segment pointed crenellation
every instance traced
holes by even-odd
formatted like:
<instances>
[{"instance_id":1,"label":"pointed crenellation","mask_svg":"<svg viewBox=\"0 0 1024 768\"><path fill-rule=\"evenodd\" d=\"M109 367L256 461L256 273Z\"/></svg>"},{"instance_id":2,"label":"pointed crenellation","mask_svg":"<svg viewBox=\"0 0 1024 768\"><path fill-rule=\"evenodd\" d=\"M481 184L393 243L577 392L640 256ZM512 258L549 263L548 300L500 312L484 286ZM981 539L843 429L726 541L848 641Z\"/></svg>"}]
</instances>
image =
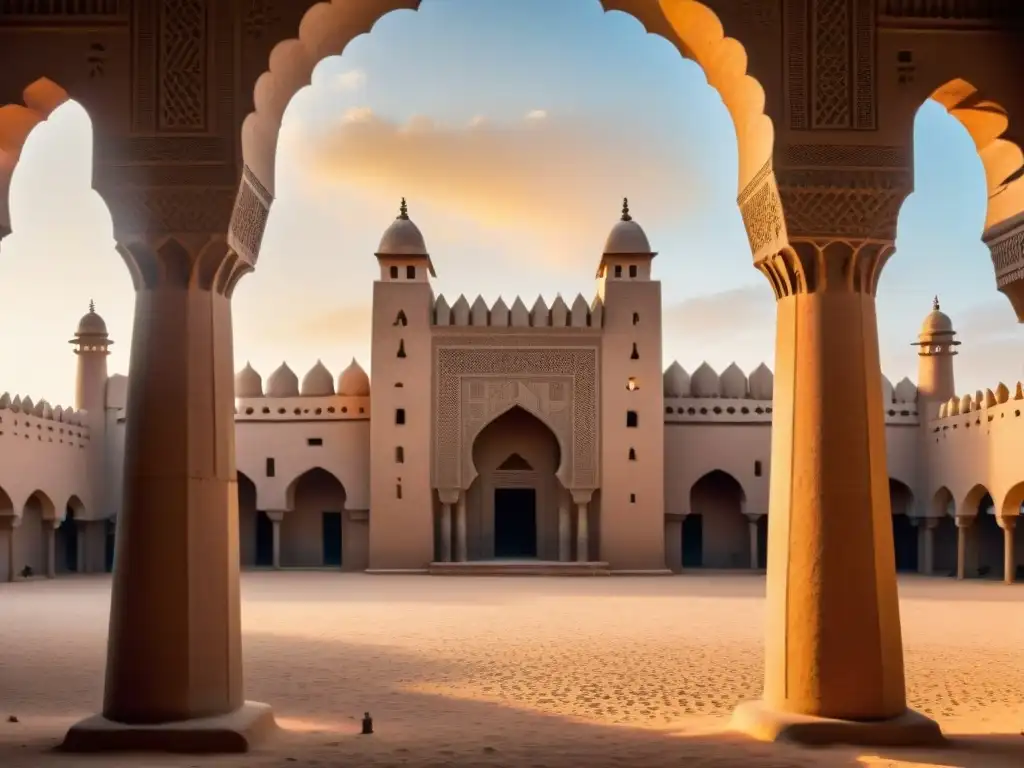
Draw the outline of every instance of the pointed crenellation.
<instances>
[{"instance_id":1,"label":"pointed crenellation","mask_svg":"<svg viewBox=\"0 0 1024 768\"><path fill-rule=\"evenodd\" d=\"M881 376L882 397L883 405L888 408L891 404L895 402L894 388L890 380L884 375Z\"/></svg>"},{"instance_id":2,"label":"pointed crenellation","mask_svg":"<svg viewBox=\"0 0 1024 768\"><path fill-rule=\"evenodd\" d=\"M603 300L600 295L596 295L591 303L590 312L590 326L593 328L602 328L604 323L603 309L604 307Z\"/></svg>"},{"instance_id":3,"label":"pointed crenellation","mask_svg":"<svg viewBox=\"0 0 1024 768\"><path fill-rule=\"evenodd\" d=\"M588 326L589 322L589 306L582 294L578 294L571 307L570 314L570 323L572 328L584 328Z\"/></svg>"},{"instance_id":4,"label":"pointed crenellation","mask_svg":"<svg viewBox=\"0 0 1024 768\"><path fill-rule=\"evenodd\" d=\"M734 361L722 373L720 377L720 384L721 396L728 399L746 399L748 395L748 381L746 376Z\"/></svg>"},{"instance_id":5,"label":"pointed crenellation","mask_svg":"<svg viewBox=\"0 0 1024 768\"><path fill-rule=\"evenodd\" d=\"M451 308L443 295L440 295L435 302L434 315L434 323L438 326L448 326L452 324L452 313Z\"/></svg>"},{"instance_id":6,"label":"pointed crenellation","mask_svg":"<svg viewBox=\"0 0 1024 768\"><path fill-rule=\"evenodd\" d=\"M677 361L674 361L666 370L663 376L663 393L665 397L672 398L678 398L689 397L691 393L691 380L689 375Z\"/></svg>"},{"instance_id":7,"label":"pointed crenellation","mask_svg":"<svg viewBox=\"0 0 1024 768\"><path fill-rule=\"evenodd\" d=\"M475 327L485 327L489 325L489 309L485 301L482 296L478 295L471 306L470 319L470 324Z\"/></svg>"},{"instance_id":8,"label":"pointed crenellation","mask_svg":"<svg viewBox=\"0 0 1024 768\"><path fill-rule=\"evenodd\" d=\"M1003 382L998 382L994 388L978 389L974 392L952 397L940 404L937 410L937 419L944 419L967 415L997 408L1010 402L1024 400L1024 384L1018 381L1013 391ZM990 414L989 421L993 418Z\"/></svg>"},{"instance_id":9,"label":"pointed crenellation","mask_svg":"<svg viewBox=\"0 0 1024 768\"><path fill-rule=\"evenodd\" d=\"M509 314L509 310L503 299L499 297L490 310L490 326L499 328L508 327L510 318Z\"/></svg>"},{"instance_id":10,"label":"pointed crenellation","mask_svg":"<svg viewBox=\"0 0 1024 768\"><path fill-rule=\"evenodd\" d=\"M533 327L547 327L549 324L549 311L548 306L542 296L538 296L531 310L531 323Z\"/></svg>"},{"instance_id":11,"label":"pointed crenellation","mask_svg":"<svg viewBox=\"0 0 1024 768\"><path fill-rule=\"evenodd\" d=\"M896 402L907 404L915 403L917 401L918 393L917 387L909 377L905 377L897 383L894 389L894 398Z\"/></svg>"},{"instance_id":12,"label":"pointed crenellation","mask_svg":"<svg viewBox=\"0 0 1024 768\"><path fill-rule=\"evenodd\" d=\"M457 326L470 326L470 306L468 300L461 294L452 307L452 325Z\"/></svg>"},{"instance_id":13,"label":"pointed crenellation","mask_svg":"<svg viewBox=\"0 0 1024 768\"><path fill-rule=\"evenodd\" d=\"M773 400L773 394L774 378L772 372L765 363L761 363L749 376L749 388L751 400L768 401Z\"/></svg>"},{"instance_id":14,"label":"pointed crenellation","mask_svg":"<svg viewBox=\"0 0 1024 768\"><path fill-rule=\"evenodd\" d=\"M517 296L512 305L510 312L510 326L517 328L525 328L530 327L530 313L522 299Z\"/></svg>"},{"instance_id":15,"label":"pointed crenellation","mask_svg":"<svg viewBox=\"0 0 1024 768\"><path fill-rule=\"evenodd\" d=\"M690 381L691 393L693 397L704 398L716 398L721 396L720 378L717 372L706 362L702 362L692 375Z\"/></svg>"},{"instance_id":16,"label":"pointed crenellation","mask_svg":"<svg viewBox=\"0 0 1024 768\"><path fill-rule=\"evenodd\" d=\"M556 296L550 308L550 323L552 327L559 328L564 328L569 326L570 314L569 308L561 294L556 294Z\"/></svg>"}]
</instances>

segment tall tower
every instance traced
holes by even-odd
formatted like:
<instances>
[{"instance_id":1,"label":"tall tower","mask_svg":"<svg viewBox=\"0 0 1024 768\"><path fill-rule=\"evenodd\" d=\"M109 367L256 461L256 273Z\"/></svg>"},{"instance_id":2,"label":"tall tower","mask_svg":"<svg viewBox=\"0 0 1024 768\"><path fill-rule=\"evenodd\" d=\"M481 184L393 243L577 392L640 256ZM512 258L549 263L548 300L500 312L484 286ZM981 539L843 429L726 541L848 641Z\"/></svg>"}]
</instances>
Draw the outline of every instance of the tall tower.
<instances>
[{"instance_id":1,"label":"tall tower","mask_svg":"<svg viewBox=\"0 0 1024 768\"><path fill-rule=\"evenodd\" d=\"M948 400L956 395L954 376L954 357L957 353L955 347L962 343L954 339L955 333L951 319L941 311L937 295L933 301L933 309L926 317L922 325L917 341L911 344L919 348L918 390L919 396L919 411L924 419L936 418L940 404Z\"/></svg>"},{"instance_id":2,"label":"tall tower","mask_svg":"<svg viewBox=\"0 0 1024 768\"><path fill-rule=\"evenodd\" d=\"M597 273L599 295L603 303L603 325L601 341L601 452L600 527L601 558L617 570L661 570L665 568L664 523L664 402L662 382L662 308L661 283L651 279L653 253L645 232L630 216L628 201L624 200L621 220L615 224L607 240Z\"/></svg>"},{"instance_id":3,"label":"tall tower","mask_svg":"<svg viewBox=\"0 0 1024 768\"><path fill-rule=\"evenodd\" d=\"M434 299L430 278L436 276L422 233L410 219L404 197L397 217L384 234L376 254L381 270L373 292L371 366L371 460L369 554L369 570L424 569L434 558L434 504L431 479L433 406L431 345Z\"/></svg>"},{"instance_id":4,"label":"tall tower","mask_svg":"<svg viewBox=\"0 0 1024 768\"><path fill-rule=\"evenodd\" d=\"M105 321L96 313L94 303L90 301L88 313L81 318L73 339L68 342L73 345L77 360L75 399L74 408L87 411L86 422L90 435L86 458L88 483L90 498L84 499L85 515L75 520L83 537L80 545L79 568L86 571L102 571L105 563L105 526L98 524L85 525L85 520L102 520L108 517L111 507L109 494L112 480L107 460L108 447L106 414L107 358L113 341L109 338Z\"/></svg>"}]
</instances>

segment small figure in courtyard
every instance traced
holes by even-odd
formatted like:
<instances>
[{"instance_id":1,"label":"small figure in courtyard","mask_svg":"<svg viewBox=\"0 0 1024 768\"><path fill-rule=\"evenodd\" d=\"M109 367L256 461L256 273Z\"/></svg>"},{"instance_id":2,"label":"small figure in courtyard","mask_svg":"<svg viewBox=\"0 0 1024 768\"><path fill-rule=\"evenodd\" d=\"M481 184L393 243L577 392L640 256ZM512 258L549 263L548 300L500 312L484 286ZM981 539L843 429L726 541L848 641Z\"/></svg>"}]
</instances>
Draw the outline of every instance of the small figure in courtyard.
<instances>
[{"instance_id":1,"label":"small figure in courtyard","mask_svg":"<svg viewBox=\"0 0 1024 768\"><path fill-rule=\"evenodd\" d=\"M362 721L362 726L361 735L373 735L373 721L369 713L365 711Z\"/></svg>"}]
</instances>

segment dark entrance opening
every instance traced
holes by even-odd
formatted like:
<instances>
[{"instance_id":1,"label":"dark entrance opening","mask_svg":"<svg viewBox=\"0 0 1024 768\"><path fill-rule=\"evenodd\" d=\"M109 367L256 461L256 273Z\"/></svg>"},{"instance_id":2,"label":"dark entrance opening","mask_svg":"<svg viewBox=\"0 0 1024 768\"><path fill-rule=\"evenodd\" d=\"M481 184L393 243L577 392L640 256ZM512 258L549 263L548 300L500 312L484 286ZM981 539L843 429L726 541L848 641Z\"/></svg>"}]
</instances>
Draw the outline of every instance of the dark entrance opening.
<instances>
[{"instance_id":1,"label":"dark entrance opening","mask_svg":"<svg viewBox=\"0 0 1024 768\"><path fill-rule=\"evenodd\" d=\"M895 567L898 572L916 572L918 568L918 535L917 530L911 523L910 517L905 514L892 514L892 521L895 555Z\"/></svg>"},{"instance_id":2,"label":"dark entrance opening","mask_svg":"<svg viewBox=\"0 0 1024 768\"><path fill-rule=\"evenodd\" d=\"M116 519L108 519L105 524L106 528L105 545L105 568L106 572L113 572L116 541Z\"/></svg>"},{"instance_id":3,"label":"dark entrance opening","mask_svg":"<svg viewBox=\"0 0 1024 768\"><path fill-rule=\"evenodd\" d=\"M698 514L690 514L683 517L682 530L682 564L684 568L703 567L703 533L702 516Z\"/></svg>"},{"instance_id":4,"label":"dark entrance opening","mask_svg":"<svg viewBox=\"0 0 1024 768\"><path fill-rule=\"evenodd\" d=\"M536 494L535 489L519 488L495 488L494 505L494 557L499 558L536 558L537 553Z\"/></svg>"},{"instance_id":5,"label":"dark entrance opening","mask_svg":"<svg viewBox=\"0 0 1024 768\"><path fill-rule=\"evenodd\" d=\"M273 567L273 523L265 511L259 509L256 513L255 540L255 565L259 567Z\"/></svg>"},{"instance_id":6,"label":"dark entrance opening","mask_svg":"<svg viewBox=\"0 0 1024 768\"><path fill-rule=\"evenodd\" d=\"M757 521L757 536L758 558L758 567L761 569L767 569L768 545L768 519L767 515L761 515Z\"/></svg>"},{"instance_id":7,"label":"dark entrance opening","mask_svg":"<svg viewBox=\"0 0 1024 768\"><path fill-rule=\"evenodd\" d=\"M58 556L62 572L78 572L78 526L75 516L74 510L68 506L64 522L57 529L56 535L59 539L61 550Z\"/></svg>"},{"instance_id":8,"label":"dark entrance opening","mask_svg":"<svg viewBox=\"0 0 1024 768\"><path fill-rule=\"evenodd\" d=\"M338 512L322 512L323 551L323 566L342 566L342 514Z\"/></svg>"}]
</instances>

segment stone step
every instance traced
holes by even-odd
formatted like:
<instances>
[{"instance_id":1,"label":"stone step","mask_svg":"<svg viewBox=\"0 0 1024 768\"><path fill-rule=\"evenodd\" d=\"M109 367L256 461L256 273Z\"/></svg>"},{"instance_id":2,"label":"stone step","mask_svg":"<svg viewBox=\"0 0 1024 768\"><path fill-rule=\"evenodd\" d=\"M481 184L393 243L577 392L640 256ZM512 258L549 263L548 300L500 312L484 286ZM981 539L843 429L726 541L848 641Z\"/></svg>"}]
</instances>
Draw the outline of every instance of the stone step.
<instances>
[{"instance_id":1,"label":"stone step","mask_svg":"<svg viewBox=\"0 0 1024 768\"><path fill-rule=\"evenodd\" d=\"M528 560L483 560L464 562L432 562L427 570L430 575L460 576L608 576L612 573L607 562L594 561L590 562L571 562Z\"/></svg>"}]
</instances>

